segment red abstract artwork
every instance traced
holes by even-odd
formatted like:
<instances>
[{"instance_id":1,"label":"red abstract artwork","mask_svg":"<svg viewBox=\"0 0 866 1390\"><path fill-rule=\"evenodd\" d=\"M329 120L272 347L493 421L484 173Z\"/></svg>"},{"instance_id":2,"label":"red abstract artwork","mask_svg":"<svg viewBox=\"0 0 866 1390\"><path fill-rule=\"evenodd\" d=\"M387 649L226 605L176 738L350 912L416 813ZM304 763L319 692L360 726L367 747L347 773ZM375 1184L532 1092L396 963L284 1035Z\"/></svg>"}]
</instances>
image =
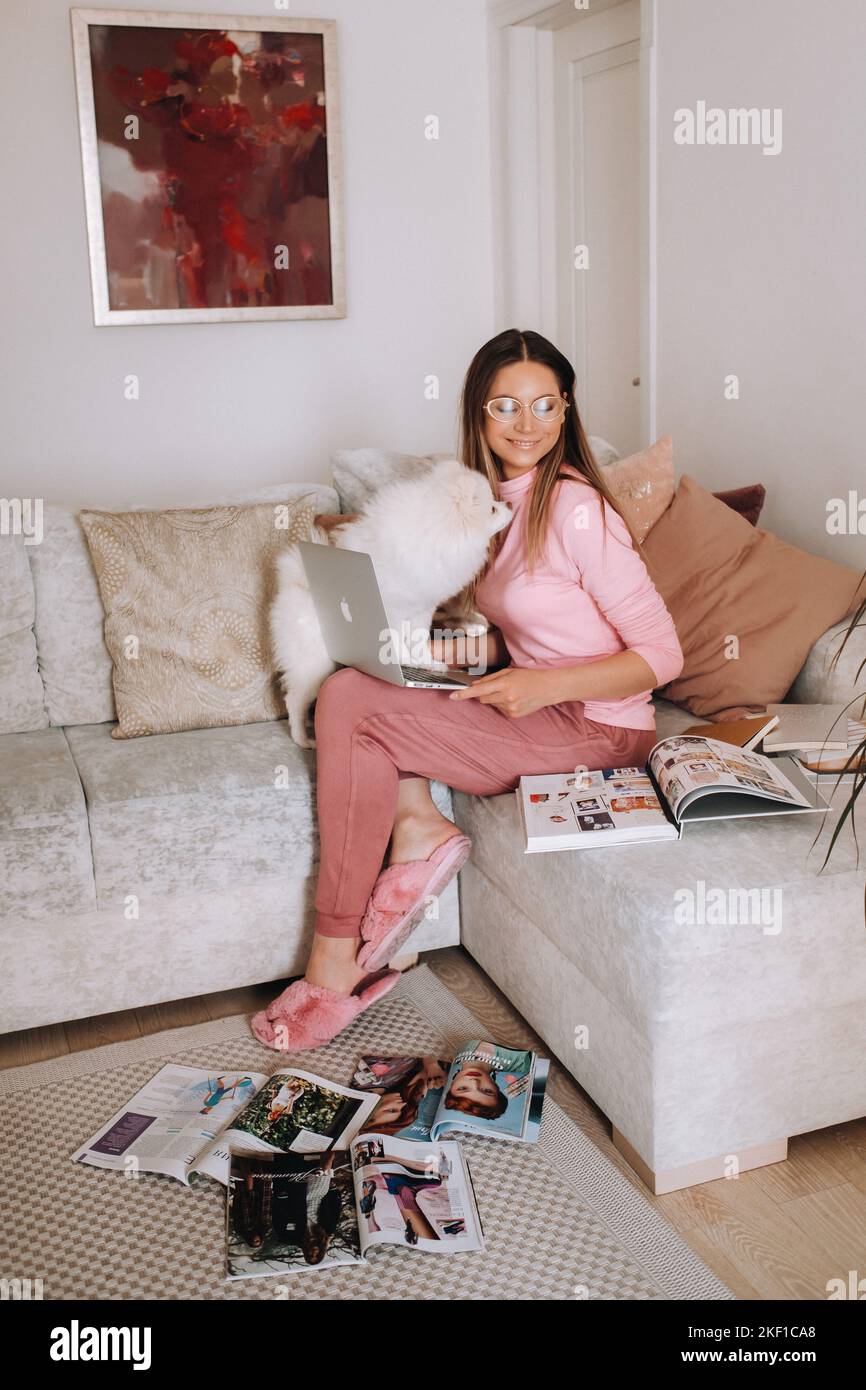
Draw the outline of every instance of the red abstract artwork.
<instances>
[{"instance_id":1,"label":"red abstract artwork","mask_svg":"<svg viewBox=\"0 0 866 1390\"><path fill-rule=\"evenodd\" d=\"M135 315L167 310L166 321L194 316L170 311L272 311L262 314L214 313L214 317L302 317L304 308L339 313L335 291L332 182L329 173L326 49L323 33L280 30L160 27L130 23L89 23L86 28L91 96L107 315Z\"/></svg>"}]
</instances>

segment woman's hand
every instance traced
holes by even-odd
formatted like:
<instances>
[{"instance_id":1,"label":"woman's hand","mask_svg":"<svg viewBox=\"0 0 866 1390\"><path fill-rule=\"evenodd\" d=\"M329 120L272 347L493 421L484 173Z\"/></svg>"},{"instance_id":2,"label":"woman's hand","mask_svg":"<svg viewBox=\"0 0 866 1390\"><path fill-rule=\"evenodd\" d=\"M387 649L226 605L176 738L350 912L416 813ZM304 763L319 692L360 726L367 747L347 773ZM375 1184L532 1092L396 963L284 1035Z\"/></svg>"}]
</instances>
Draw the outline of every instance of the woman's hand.
<instances>
[{"instance_id":1,"label":"woman's hand","mask_svg":"<svg viewBox=\"0 0 866 1390\"><path fill-rule=\"evenodd\" d=\"M451 694L449 698L453 700L477 699L484 704L491 704L500 709L509 718L520 718L549 705L555 704L568 697L563 694L561 681L562 671L556 668L519 668L509 667L478 679L469 686Z\"/></svg>"},{"instance_id":2,"label":"woman's hand","mask_svg":"<svg viewBox=\"0 0 866 1390\"><path fill-rule=\"evenodd\" d=\"M317 514L314 518L314 524L326 533L329 537L335 528L342 526L357 519L359 514Z\"/></svg>"},{"instance_id":3,"label":"woman's hand","mask_svg":"<svg viewBox=\"0 0 866 1390\"><path fill-rule=\"evenodd\" d=\"M425 1055L422 1059L422 1069L421 1073L425 1083L425 1090L444 1088L447 1078L437 1058L433 1056Z\"/></svg>"},{"instance_id":4,"label":"woman's hand","mask_svg":"<svg viewBox=\"0 0 866 1390\"><path fill-rule=\"evenodd\" d=\"M463 632L458 629L448 636L432 636L431 649L433 658L454 669L490 669L501 666L510 659L498 628L490 628L481 632Z\"/></svg>"},{"instance_id":5,"label":"woman's hand","mask_svg":"<svg viewBox=\"0 0 866 1390\"><path fill-rule=\"evenodd\" d=\"M518 1076L510 1075L509 1079L503 1089L506 1096L510 1098L516 1097L524 1093L530 1086L531 1077L528 1074L524 1076Z\"/></svg>"},{"instance_id":6,"label":"woman's hand","mask_svg":"<svg viewBox=\"0 0 866 1390\"><path fill-rule=\"evenodd\" d=\"M441 662L450 667L458 666L453 638L432 637L430 643L431 656L434 661Z\"/></svg>"}]
</instances>

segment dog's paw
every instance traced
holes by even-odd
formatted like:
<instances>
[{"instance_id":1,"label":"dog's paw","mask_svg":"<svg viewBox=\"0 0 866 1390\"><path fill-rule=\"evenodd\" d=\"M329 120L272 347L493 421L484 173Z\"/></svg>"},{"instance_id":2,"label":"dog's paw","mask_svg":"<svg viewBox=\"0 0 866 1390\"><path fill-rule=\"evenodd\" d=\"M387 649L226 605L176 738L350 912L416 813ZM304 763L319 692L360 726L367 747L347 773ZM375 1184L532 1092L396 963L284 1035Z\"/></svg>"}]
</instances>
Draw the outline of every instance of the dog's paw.
<instances>
[{"instance_id":1,"label":"dog's paw","mask_svg":"<svg viewBox=\"0 0 866 1390\"><path fill-rule=\"evenodd\" d=\"M290 733L293 740L297 746L306 749L313 749L317 746L314 738L306 732L306 729L300 729L290 724Z\"/></svg>"},{"instance_id":2,"label":"dog's paw","mask_svg":"<svg viewBox=\"0 0 866 1390\"><path fill-rule=\"evenodd\" d=\"M307 731L306 720L298 719L290 710L288 720L290 736L297 746L307 749L314 749L316 745L315 740Z\"/></svg>"}]
</instances>

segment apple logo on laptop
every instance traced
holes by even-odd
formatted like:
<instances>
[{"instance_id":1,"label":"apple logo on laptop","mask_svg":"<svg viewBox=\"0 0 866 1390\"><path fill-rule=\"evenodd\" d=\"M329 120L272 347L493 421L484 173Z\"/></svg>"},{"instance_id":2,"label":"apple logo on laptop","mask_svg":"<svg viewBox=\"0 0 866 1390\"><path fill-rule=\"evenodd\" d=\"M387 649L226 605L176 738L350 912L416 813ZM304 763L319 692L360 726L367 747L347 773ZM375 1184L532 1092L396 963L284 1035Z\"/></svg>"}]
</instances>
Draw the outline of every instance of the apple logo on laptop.
<instances>
[{"instance_id":1,"label":"apple logo on laptop","mask_svg":"<svg viewBox=\"0 0 866 1390\"><path fill-rule=\"evenodd\" d=\"M351 623L353 620L347 597L342 597L340 601L340 610L343 617L346 622Z\"/></svg>"}]
</instances>

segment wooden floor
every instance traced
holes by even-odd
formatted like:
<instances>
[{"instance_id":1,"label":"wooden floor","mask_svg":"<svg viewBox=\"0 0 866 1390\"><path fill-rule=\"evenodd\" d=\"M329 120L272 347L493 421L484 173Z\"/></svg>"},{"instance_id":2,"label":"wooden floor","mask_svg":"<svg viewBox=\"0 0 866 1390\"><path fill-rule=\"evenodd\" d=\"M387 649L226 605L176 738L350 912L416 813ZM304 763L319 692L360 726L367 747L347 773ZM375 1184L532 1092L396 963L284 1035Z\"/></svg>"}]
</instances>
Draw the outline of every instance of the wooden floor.
<instances>
[{"instance_id":1,"label":"wooden floor","mask_svg":"<svg viewBox=\"0 0 866 1390\"><path fill-rule=\"evenodd\" d=\"M851 1269L866 1279L866 1118L790 1139L788 1161L658 1198L652 1197L610 1142L610 1123L568 1073L554 1063L551 1069L550 1094L618 1168L677 1229L683 1238L739 1299L825 1299L830 1278L847 1280ZM264 1006L278 990L271 984L1 1036L0 1067L7 1068L238 1013L250 1013ZM461 947L431 952L421 958L496 1036L512 1042L541 1045L535 1034Z\"/></svg>"}]
</instances>

